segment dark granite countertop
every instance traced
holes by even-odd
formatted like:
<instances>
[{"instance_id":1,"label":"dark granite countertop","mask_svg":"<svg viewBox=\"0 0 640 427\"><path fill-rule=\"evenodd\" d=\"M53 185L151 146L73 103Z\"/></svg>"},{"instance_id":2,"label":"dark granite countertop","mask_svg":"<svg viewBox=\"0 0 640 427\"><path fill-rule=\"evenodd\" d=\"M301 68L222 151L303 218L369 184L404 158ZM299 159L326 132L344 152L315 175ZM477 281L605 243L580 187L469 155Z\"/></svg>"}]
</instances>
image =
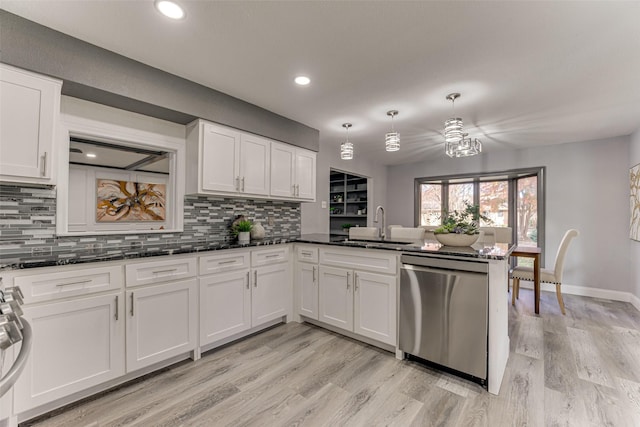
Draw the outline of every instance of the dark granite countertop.
<instances>
[{"instance_id":1,"label":"dark granite countertop","mask_svg":"<svg viewBox=\"0 0 640 427\"><path fill-rule=\"evenodd\" d=\"M463 247L444 246L435 240L427 240L416 241L397 239L391 240L373 239L362 240L350 239L343 236L333 236L326 234L305 234L296 240L299 242L371 249L391 250L416 254L440 256L450 256L471 258L487 260L503 260L509 257L511 252L515 246L501 243L491 243L490 245L480 242L471 246Z\"/></svg>"},{"instance_id":2,"label":"dark granite countertop","mask_svg":"<svg viewBox=\"0 0 640 427\"><path fill-rule=\"evenodd\" d=\"M341 236L332 236L328 234L307 234L296 238L272 238L241 245L234 242L183 242L172 244L137 244L124 247L73 248L73 251L64 249L42 253L15 253L8 255L3 255L0 260L0 270L8 270L74 264L131 259L157 256L195 253L240 248L246 248L297 242L381 250L387 250L428 255L466 257L466 258L502 260L508 257L514 247L506 244L493 244L489 246L481 243L477 243L469 247L456 247L444 246L434 240L415 241L405 240L384 241L379 239L363 240L351 240Z\"/></svg>"},{"instance_id":3,"label":"dark granite countertop","mask_svg":"<svg viewBox=\"0 0 640 427\"><path fill-rule=\"evenodd\" d=\"M8 270L96 262L121 260L169 255L196 253L230 249L255 247L289 243L294 242L295 238L273 238L261 240L241 245L236 242L188 241L170 244L163 243L153 244L136 242L128 246L110 247L100 247L96 248L88 247L80 248L76 247L69 249L61 248L57 250L50 249L45 253L13 253L9 255L5 254L0 257L0 270Z\"/></svg>"}]
</instances>

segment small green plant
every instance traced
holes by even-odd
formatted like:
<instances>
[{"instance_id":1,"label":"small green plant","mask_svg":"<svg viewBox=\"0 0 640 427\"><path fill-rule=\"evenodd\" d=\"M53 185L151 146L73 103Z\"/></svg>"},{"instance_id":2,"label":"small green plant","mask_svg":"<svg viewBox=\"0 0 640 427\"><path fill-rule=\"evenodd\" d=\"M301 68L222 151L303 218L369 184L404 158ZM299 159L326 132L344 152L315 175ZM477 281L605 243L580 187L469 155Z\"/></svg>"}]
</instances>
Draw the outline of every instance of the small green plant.
<instances>
[{"instance_id":1,"label":"small green plant","mask_svg":"<svg viewBox=\"0 0 640 427\"><path fill-rule=\"evenodd\" d=\"M446 234L450 233L461 234L479 234L479 220L481 219L488 223L492 223L490 219L480 213L479 205L472 205L465 201L465 209L461 211L454 210L451 214L446 212L442 222L442 226L434 230L434 234Z\"/></svg>"},{"instance_id":2,"label":"small green plant","mask_svg":"<svg viewBox=\"0 0 640 427\"><path fill-rule=\"evenodd\" d=\"M341 225L342 228L346 230L347 230L352 227L354 227L354 225L349 223L345 223Z\"/></svg>"},{"instance_id":3,"label":"small green plant","mask_svg":"<svg viewBox=\"0 0 640 427\"><path fill-rule=\"evenodd\" d=\"M253 227L253 223L249 220L242 220L235 223L235 224L232 228L232 230L233 234L237 236L239 232L250 232Z\"/></svg>"}]
</instances>

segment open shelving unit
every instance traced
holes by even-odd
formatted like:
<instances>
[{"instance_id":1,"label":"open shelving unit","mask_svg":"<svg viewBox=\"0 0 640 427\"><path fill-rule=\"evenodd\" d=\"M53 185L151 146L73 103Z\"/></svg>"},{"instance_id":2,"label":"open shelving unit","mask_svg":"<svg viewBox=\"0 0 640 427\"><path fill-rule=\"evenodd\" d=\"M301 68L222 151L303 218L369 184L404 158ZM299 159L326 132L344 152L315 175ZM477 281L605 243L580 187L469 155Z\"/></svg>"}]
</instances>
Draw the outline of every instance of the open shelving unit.
<instances>
[{"instance_id":1,"label":"open shelving unit","mask_svg":"<svg viewBox=\"0 0 640 427\"><path fill-rule=\"evenodd\" d=\"M333 170L331 170L330 175L329 199L330 207L329 213L330 217L330 235L348 235L348 229L343 228L344 223L362 227L367 226L367 221L368 213L367 209L368 195L368 178Z\"/></svg>"}]
</instances>

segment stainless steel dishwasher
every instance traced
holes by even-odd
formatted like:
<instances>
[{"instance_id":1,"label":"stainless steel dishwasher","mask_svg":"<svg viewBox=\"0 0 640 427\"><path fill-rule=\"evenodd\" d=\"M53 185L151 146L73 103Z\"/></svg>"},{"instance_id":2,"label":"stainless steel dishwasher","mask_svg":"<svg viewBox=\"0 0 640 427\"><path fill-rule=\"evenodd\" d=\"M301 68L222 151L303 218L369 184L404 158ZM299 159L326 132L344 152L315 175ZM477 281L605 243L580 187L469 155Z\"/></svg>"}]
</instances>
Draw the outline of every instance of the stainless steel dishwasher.
<instances>
[{"instance_id":1,"label":"stainless steel dishwasher","mask_svg":"<svg viewBox=\"0 0 640 427\"><path fill-rule=\"evenodd\" d=\"M403 255L401 259L399 348L406 353L471 376L482 384L486 386L487 374L488 318L488 263L408 255Z\"/></svg>"}]
</instances>

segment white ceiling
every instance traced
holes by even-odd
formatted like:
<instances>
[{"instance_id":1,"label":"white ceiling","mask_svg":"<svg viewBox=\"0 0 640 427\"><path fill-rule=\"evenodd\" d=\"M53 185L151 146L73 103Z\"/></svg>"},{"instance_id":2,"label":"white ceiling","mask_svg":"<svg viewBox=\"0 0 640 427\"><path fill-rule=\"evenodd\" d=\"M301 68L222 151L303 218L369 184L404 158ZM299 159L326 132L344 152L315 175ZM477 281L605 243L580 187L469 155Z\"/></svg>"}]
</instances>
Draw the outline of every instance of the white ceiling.
<instances>
[{"instance_id":1,"label":"white ceiling","mask_svg":"<svg viewBox=\"0 0 640 427\"><path fill-rule=\"evenodd\" d=\"M416 162L429 156L443 155L442 125L453 109L445 97L449 92L462 92L454 112L464 120L466 132L484 141L484 152L629 135L640 127L640 1L545 2L373 1L210 1L179 0L188 13L184 21L172 22L155 11L152 0L17 1L1 0L3 9L89 42L252 103L320 130L320 144L337 148L346 135L340 124L351 121L350 140L355 144L355 154L386 165ZM402 139L402 149L394 154L384 152L384 133L390 130L389 109L400 110L394 124ZM308 75L313 81L307 88L294 85L293 78L299 74Z\"/></svg>"}]
</instances>

